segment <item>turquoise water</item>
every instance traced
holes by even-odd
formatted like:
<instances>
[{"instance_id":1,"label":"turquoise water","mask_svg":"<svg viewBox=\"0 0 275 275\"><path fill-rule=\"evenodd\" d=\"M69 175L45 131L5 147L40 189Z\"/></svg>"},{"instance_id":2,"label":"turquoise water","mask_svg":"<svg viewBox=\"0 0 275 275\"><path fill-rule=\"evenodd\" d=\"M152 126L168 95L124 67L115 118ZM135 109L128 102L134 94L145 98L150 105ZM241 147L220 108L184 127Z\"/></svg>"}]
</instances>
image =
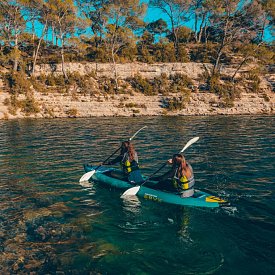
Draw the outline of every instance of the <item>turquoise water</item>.
<instances>
[{"instance_id":1,"label":"turquoise water","mask_svg":"<svg viewBox=\"0 0 275 275\"><path fill-rule=\"evenodd\" d=\"M275 210L274 187L275 179L274 166L274 132L275 118L271 116L263 117L250 117L246 116L230 117L188 117L110 118L0 121L0 274L30 274L101 274L275 274ZM144 174L149 175L162 165L164 161L174 153L182 149L188 140L195 136L200 136L200 140L187 150L185 155L192 165L195 173L197 188L208 190L230 201L232 205L225 209L209 209L181 207L138 199L134 201L123 201L120 197L121 191L93 184L81 186L78 182L83 173L82 164L87 162L95 164L103 160L117 148L122 140L129 137L143 125L149 126L135 138L134 143L137 149Z\"/></svg>"}]
</instances>

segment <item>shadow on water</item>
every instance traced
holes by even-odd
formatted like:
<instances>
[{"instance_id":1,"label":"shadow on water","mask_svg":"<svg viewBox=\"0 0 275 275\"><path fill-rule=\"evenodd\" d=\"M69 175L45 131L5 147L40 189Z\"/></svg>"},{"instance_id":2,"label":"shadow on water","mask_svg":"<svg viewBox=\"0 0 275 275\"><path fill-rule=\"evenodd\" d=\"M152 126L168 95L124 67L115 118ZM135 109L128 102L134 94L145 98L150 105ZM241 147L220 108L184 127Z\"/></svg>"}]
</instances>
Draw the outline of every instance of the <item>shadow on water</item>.
<instances>
[{"instance_id":1,"label":"shadow on water","mask_svg":"<svg viewBox=\"0 0 275 275\"><path fill-rule=\"evenodd\" d=\"M154 117L150 118L108 118L4 121L0 122L0 274L20 273L54 274L58 271L69 274L193 274L272 274L275 270L275 264L273 254L275 246L274 159L274 117ZM88 162L95 164L103 160L117 148L122 140L129 138L133 133L144 125L149 127L139 133L133 142L138 151L143 173L148 176L159 167L174 153L182 149L186 142L194 136L200 136L200 140L186 151L185 155L192 165L195 172L197 189L206 189L230 201L232 205L230 208L213 210L183 207L156 203L142 199L127 201L120 199L121 191L97 184L79 185L78 181L83 173L82 164Z\"/></svg>"}]
</instances>

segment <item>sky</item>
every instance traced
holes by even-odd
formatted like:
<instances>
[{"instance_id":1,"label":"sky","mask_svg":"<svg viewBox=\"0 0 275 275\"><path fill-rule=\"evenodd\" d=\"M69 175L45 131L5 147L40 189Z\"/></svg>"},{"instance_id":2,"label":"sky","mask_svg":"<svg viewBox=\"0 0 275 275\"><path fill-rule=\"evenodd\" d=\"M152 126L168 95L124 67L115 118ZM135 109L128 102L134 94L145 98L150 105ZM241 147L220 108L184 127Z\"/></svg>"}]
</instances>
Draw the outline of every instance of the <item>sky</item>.
<instances>
[{"instance_id":1,"label":"sky","mask_svg":"<svg viewBox=\"0 0 275 275\"><path fill-rule=\"evenodd\" d=\"M154 8L148 8L145 16L144 19L145 22L148 23L155 21L161 18L162 19L166 21L169 27L169 19L167 15L162 12L158 9ZM265 30L264 40L267 42L274 42L275 40L274 36L272 36L271 32L267 30L266 32ZM194 29L194 19L191 18L190 20L184 23L184 26ZM42 26L39 24L37 24L36 27L36 31L39 37L40 37L42 30ZM141 2L149 3L149 0L143 0ZM30 24L28 24L27 28L31 28ZM49 34L49 38L50 40L50 36Z\"/></svg>"},{"instance_id":2,"label":"sky","mask_svg":"<svg viewBox=\"0 0 275 275\"><path fill-rule=\"evenodd\" d=\"M162 12L158 9L154 8L149 8L148 7L147 12L144 18L145 22L147 23L158 20L158 19L162 19L166 21L169 27L169 19L167 15ZM267 43L273 42L275 41L275 37L272 34L270 30L266 30L264 34L264 41L269 42ZM188 27L193 30L194 30L194 19L191 18L190 20L184 23L184 26ZM148 4L149 0L142 0L140 1Z\"/></svg>"}]
</instances>

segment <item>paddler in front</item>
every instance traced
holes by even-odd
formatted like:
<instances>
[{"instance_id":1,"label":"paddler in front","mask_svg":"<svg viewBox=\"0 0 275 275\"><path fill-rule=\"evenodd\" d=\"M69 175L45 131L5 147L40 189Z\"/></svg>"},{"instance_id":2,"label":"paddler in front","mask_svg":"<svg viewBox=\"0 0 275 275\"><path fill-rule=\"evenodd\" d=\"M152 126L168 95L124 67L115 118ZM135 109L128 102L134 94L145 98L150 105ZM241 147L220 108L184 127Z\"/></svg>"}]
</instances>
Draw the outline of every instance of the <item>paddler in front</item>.
<instances>
[{"instance_id":1,"label":"paddler in front","mask_svg":"<svg viewBox=\"0 0 275 275\"><path fill-rule=\"evenodd\" d=\"M129 181L130 183L135 184L139 183L144 181L144 180L141 174L138 163L138 157L137 153L134 148L133 144L129 141L123 141L121 145L121 148L119 156L118 156L114 159L106 163L102 163L105 165L113 165L117 163L120 163L122 169L121 173L120 171L112 171L111 174L112 177L120 179L125 179Z\"/></svg>"},{"instance_id":2,"label":"paddler in front","mask_svg":"<svg viewBox=\"0 0 275 275\"><path fill-rule=\"evenodd\" d=\"M192 166L187 162L182 154L174 154L172 159L167 160L168 164L172 165L172 168L167 172L161 176L156 177L152 177L151 180L159 182L155 185L151 188L157 189L164 190L180 194L181 197L184 198L190 197L194 195L194 187L195 181Z\"/></svg>"}]
</instances>

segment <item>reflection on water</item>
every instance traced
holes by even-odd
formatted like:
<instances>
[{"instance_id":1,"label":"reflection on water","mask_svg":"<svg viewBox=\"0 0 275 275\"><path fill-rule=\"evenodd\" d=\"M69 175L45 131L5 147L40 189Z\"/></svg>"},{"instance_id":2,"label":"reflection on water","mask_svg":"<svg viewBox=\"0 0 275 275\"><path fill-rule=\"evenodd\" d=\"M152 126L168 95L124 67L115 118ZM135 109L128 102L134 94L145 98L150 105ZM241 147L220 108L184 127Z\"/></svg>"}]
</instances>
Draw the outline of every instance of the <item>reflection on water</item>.
<instances>
[{"instance_id":1,"label":"reflection on water","mask_svg":"<svg viewBox=\"0 0 275 275\"><path fill-rule=\"evenodd\" d=\"M173 118L113 118L1 121L0 128L0 274L21 273L55 274L59 271L68 274L87 274L91 273L108 274L230 274L238 266L238 274L272 274L275 270L275 264L273 254L275 246L274 234L275 228L274 217L275 213L274 192L274 117L179 117ZM139 154L143 173L149 175L162 165L165 160L178 151L194 136L200 136L200 140L185 151L185 155L192 164L195 172L197 188L209 190L229 200L233 204L228 209L214 210L190 208L156 203L137 198L125 201L120 199L121 191L97 184L81 186L78 181L84 172L81 165L85 162L99 163L114 151L120 143L144 125L149 126L139 133L134 142Z\"/></svg>"}]
</instances>

